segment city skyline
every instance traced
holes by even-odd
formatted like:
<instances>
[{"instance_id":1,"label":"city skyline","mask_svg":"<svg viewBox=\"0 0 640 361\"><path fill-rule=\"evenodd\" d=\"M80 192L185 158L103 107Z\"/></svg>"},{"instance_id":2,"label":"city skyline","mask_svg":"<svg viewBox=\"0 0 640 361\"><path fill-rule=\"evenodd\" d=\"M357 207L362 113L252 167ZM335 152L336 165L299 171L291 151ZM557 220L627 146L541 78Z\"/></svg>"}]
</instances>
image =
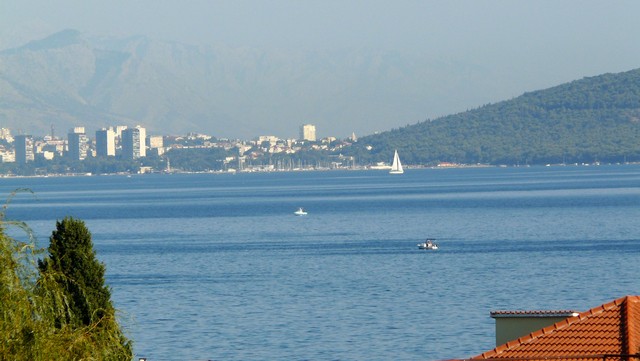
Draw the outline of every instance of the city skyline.
<instances>
[{"instance_id":1,"label":"city skyline","mask_svg":"<svg viewBox=\"0 0 640 361\"><path fill-rule=\"evenodd\" d=\"M295 139L300 140L315 141L328 138L333 139L339 139L331 135L319 138L316 135L316 124L305 123L299 126L297 131L298 137L282 137L266 133L253 136L247 139L236 138L231 140L248 141L258 141L262 138L267 137L274 137L278 139ZM122 125L101 127L87 131L85 126L79 126L71 128L64 134L67 138L71 134L79 133L88 134L96 134L102 131L112 131L115 137L120 137L123 130L134 128L147 128L139 124L134 126ZM0 127L0 139L14 138L19 135L35 136L40 138L61 139L65 138L60 136L55 132L55 128L52 124L50 133L43 134L27 133L20 130L16 134L16 130L8 127ZM184 134L154 134L154 136L169 137L179 137L191 134L197 134L212 137L216 136L195 131L191 131ZM348 137L343 137L350 139L357 137L353 131ZM224 137L215 137L222 139L231 139Z\"/></svg>"},{"instance_id":2,"label":"city skyline","mask_svg":"<svg viewBox=\"0 0 640 361\"><path fill-rule=\"evenodd\" d=\"M61 156L73 160L81 161L89 156L103 158L119 156L124 159L145 158L148 150L155 155L160 156L165 153L164 138L177 138L193 136L197 138L208 139L213 138L205 134L191 133L184 135L147 135L147 129L139 125L132 127L120 125L105 127L95 131L93 137L89 136L84 127L80 126L70 129L66 135L66 138L55 136L53 125L50 134L44 135L21 134L13 135L10 128L0 128L0 139L13 144L12 148L7 149L0 145L0 163L13 162L21 164L32 162L37 154L48 160ZM299 129L299 139L286 139L275 136L263 135L244 140L238 139L232 140L238 144L252 144L259 145L266 141L275 151L278 142L283 141L292 145L292 141L307 142L316 142L316 127L312 124L302 124ZM336 137L325 137L319 141L335 142ZM352 141L358 141L353 133L348 139ZM211 148L217 147L217 143L212 143Z\"/></svg>"}]
</instances>

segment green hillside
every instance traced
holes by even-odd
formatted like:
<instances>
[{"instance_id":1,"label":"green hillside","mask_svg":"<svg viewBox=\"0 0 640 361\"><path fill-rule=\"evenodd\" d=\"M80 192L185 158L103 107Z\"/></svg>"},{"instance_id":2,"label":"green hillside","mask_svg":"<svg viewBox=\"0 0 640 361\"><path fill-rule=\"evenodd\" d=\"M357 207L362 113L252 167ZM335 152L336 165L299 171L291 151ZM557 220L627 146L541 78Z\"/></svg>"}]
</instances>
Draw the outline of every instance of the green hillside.
<instances>
[{"instance_id":1,"label":"green hillside","mask_svg":"<svg viewBox=\"0 0 640 361\"><path fill-rule=\"evenodd\" d=\"M379 161L389 161L393 150L397 148L406 164L434 164L440 162L499 164L527 164L640 161L640 68L628 72L591 77L543 90L527 93L514 99L484 106L465 112L419 123L383 133L362 138L351 150L350 155L355 155L359 163Z\"/></svg>"}]
</instances>

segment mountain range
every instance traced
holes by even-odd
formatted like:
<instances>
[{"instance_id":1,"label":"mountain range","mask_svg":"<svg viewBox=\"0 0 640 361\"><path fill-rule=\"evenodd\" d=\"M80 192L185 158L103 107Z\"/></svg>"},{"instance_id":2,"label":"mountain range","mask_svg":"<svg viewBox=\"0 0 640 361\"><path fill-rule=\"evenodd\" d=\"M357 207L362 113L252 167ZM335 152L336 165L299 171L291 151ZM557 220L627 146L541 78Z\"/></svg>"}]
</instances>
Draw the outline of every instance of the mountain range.
<instances>
[{"instance_id":1,"label":"mountain range","mask_svg":"<svg viewBox=\"0 0 640 361\"><path fill-rule=\"evenodd\" d=\"M88 132L110 125L143 125L155 134L181 134L199 132L221 137L250 139L259 135L274 135L284 138L297 136L300 125L309 123L316 124L319 136L346 137L354 132L363 135L425 120L428 109L459 109L465 104L482 104L487 99L500 99L502 89L487 87L481 94L472 90L480 84L498 84L503 80L500 75L469 63L453 63L422 55L408 56L367 49L347 49L343 51L280 51L273 49L236 48L220 45L199 46L154 40L140 36L124 38L91 37L74 30L64 30L43 39L0 52L0 125L33 134L49 134L53 125L60 136L73 126L85 126Z\"/></svg>"},{"instance_id":2,"label":"mountain range","mask_svg":"<svg viewBox=\"0 0 640 361\"><path fill-rule=\"evenodd\" d=\"M439 61L420 55L406 57L396 53L361 49L328 52L316 51L286 51L192 45L154 40L140 36L124 38L90 37L74 30L65 30L17 48L0 51L0 127L9 127L17 133L49 134L54 126L58 135L64 135L70 127L85 126L89 135L96 129L112 125L143 125L153 134L182 134L198 132L220 137L250 139L260 135L274 135L284 138L297 136L299 126L306 123L316 124L320 136L346 137L353 132L359 133L360 141L343 153L356 156L363 163L384 160L397 148L409 164L431 164L439 162L517 164L640 160L640 69L614 74L592 76L546 89L528 92L518 97L431 119L423 114L425 108L454 109L461 107L461 102L482 104L486 97L499 99L500 86L486 86L482 94L477 94L478 85L509 83L503 77L472 65Z\"/></svg>"}]
</instances>

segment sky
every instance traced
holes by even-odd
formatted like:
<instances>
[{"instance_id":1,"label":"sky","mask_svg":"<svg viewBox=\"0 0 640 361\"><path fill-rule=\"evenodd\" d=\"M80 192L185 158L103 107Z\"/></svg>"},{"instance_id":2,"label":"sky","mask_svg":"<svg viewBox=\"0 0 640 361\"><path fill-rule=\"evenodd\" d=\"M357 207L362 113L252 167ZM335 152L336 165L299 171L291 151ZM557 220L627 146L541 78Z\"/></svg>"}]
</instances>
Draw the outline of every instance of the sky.
<instances>
[{"instance_id":1,"label":"sky","mask_svg":"<svg viewBox=\"0 0 640 361\"><path fill-rule=\"evenodd\" d=\"M227 0L54 0L0 0L0 49L15 47L69 27L90 35L118 36L143 35L159 40L167 40L196 45L222 45L266 49L291 49L322 50L364 48L395 51L406 56L417 53L500 71L513 75L509 88L512 96L589 76L625 71L640 67L640 49L637 38L640 33L640 0L605 1L547 0L526 1L506 0L393 0ZM468 104L466 108L476 107L482 104Z\"/></svg>"},{"instance_id":2,"label":"sky","mask_svg":"<svg viewBox=\"0 0 640 361\"><path fill-rule=\"evenodd\" d=\"M1 0L0 5L0 29L3 48L20 45L27 41L43 37L68 27L95 35L143 35L162 40L170 40L193 44L223 43L228 45L267 48L293 48L326 49L360 46L394 50L413 49L459 57L476 57L482 62L511 60L520 62L555 57L573 59L591 56L583 61L604 66L625 63L617 55L629 55L637 60L640 52L633 42L640 31L637 17L640 12L640 1L547 1L443 0L397 1L377 0L275 0L271 1L249 0L110 0Z\"/></svg>"}]
</instances>

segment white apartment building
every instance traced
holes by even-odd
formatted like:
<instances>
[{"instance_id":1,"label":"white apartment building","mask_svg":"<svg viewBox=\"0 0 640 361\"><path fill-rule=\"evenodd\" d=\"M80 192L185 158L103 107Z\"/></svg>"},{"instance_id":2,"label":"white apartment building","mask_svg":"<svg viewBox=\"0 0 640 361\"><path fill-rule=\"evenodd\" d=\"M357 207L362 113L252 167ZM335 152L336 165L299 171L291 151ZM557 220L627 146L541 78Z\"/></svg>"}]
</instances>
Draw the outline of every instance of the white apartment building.
<instances>
[{"instance_id":1,"label":"white apartment building","mask_svg":"<svg viewBox=\"0 0 640 361\"><path fill-rule=\"evenodd\" d=\"M315 125L309 124L305 124L300 127L300 139L304 141L316 141L316 129Z\"/></svg>"},{"instance_id":2,"label":"white apartment building","mask_svg":"<svg viewBox=\"0 0 640 361\"><path fill-rule=\"evenodd\" d=\"M34 141L32 135L17 135L14 137L15 157L15 161L19 164L25 164L34 160Z\"/></svg>"},{"instance_id":3,"label":"white apartment building","mask_svg":"<svg viewBox=\"0 0 640 361\"><path fill-rule=\"evenodd\" d=\"M147 139L147 144L149 149L150 155L155 155L159 156L163 154L164 154L165 150L164 145L164 137L162 136L149 136Z\"/></svg>"},{"instance_id":4,"label":"white apartment building","mask_svg":"<svg viewBox=\"0 0 640 361\"><path fill-rule=\"evenodd\" d=\"M89 146L89 142L88 138L85 133L85 127L74 127L68 134L68 142L67 155L70 159L77 160L85 160Z\"/></svg>"},{"instance_id":5,"label":"white apartment building","mask_svg":"<svg viewBox=\"0 0 640 361\"><path fill-rule=\"evenodd\" d=\"M6 140L7 142L12 143L14 140L13 135L12 137L10 129L6 128L0 128L0 139Z\"/></svg>"},{"instance_id":6,"label":"white apartment building","mask_svg":"<svg viewBox=\"0 0 640 361\"><path fill-rule=\"evenodd\" d=\"M103 129L96 131L96 155L99 157L104 157L115 156L116 152L115 140L116 132L111 128L103 128Z\"/></svg>"},{"instance_id":7,"label":"white apartment building","mask_svg":"<svg viewBox=\"0 0 640 361\"><path fill-rule=\"evenodd\" d=\"M164 146L163 136L149 136L148 138L148 142L149 148L153 149L154 148L163 148Z\"/></svg>"},{"instance_id":8,"label":"white apartment building","mask_svg":"<svg viewBox=\"0 0 640 361\"><path fill-rule=\"evenodd\" d=\"M271 146L275 145L278 142L279 138L275 136L269 136L265 135L263 136L258 136L256 139L257 145L261 145L265 141L270 143Z\"/></svg>"},{"instance_id":9,"label":"white apartment building","mask_svg":"<svg viewBox=\"0 0 640 361\"><path fill-rule=\"evenodd\" d=\"M146 129L140 126L136 126L135 128L128 128L122 131L122 157L126 159L134 159L144 157L146 157Z\"/></svg>"}]
</instances>

